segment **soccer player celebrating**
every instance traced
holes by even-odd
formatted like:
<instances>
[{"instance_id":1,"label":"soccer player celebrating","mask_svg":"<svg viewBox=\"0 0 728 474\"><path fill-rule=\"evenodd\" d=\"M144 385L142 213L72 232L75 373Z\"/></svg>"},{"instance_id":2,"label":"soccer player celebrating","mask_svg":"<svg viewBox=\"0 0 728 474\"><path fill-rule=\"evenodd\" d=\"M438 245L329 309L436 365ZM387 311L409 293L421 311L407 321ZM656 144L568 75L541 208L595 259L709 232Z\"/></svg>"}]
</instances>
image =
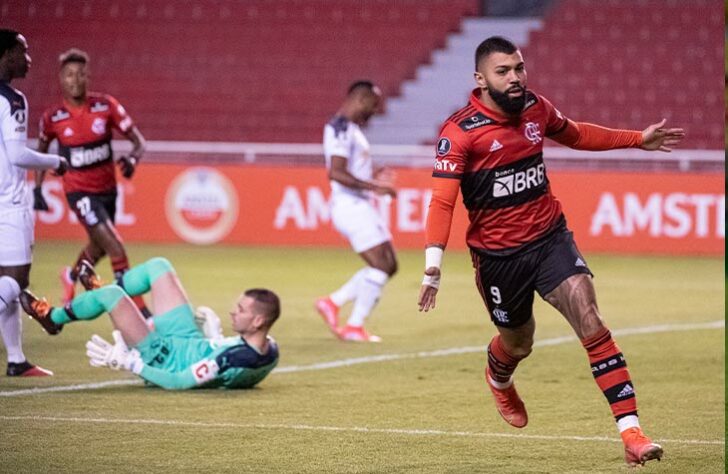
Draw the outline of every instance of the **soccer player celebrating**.
<instances>
[{"instance_id":1,"label":"soccer player celebrating","mask_svg":"<svg viewBox=\"0 0 728 474\"><path fill-rule=\"evenodd\" d=\"M370 81L357 81L350 86L347 96L337 113L324 128L324 151L331 187L331 215L334 226L350 243L353 248L365 262L366 266L353 275L343 286L328 296L317 300L316 308L332 332L342 340L353 341L378 342L380 338L367 332L363 326L365 320L378 302L384 285L397 272L397 262L388 227L382 220L372 203L372 193L393 197L397 195L392 185L393 173L385 168L375 170L372 163L369 143L361 129L381 107L382 97L380 89ZM354 306L346 325L339 327L338 313L341 306L353 300Z\"/></svg>"},{"instance_id":2,"label":"soccer player celebrating","mask_svg":"<svg viewBox=\"0 0 728 474\"><path fill-rule=\"evenodd\" d=\"M68 203L86 230L90 240L78 257L73 267L65 267L60 274L64 289L62 301L68 303L74 296L78 264L82 259L94 264L105 255L109 256L115 278L119 278L130 267L122 240L114 225L116 210L117 186L113 155L111 147L112 129L119 130L134 146L128 156L121 156L117 161L124 177L130 179L134 173L145 147L145 140L122 105L113 96L87 91L89 73L88 68L89 56L79 49L71 49L60 55L60 81L63 97L63 102L46 110L40 122L38 150L42 152L47 151L52 141L57 139L60 153L68 159L71 167L62 180ZM34 206L35 210L48 211L48 206L42 194L43 171L36 174L36 186L34 190ZM145 315L149 314L141 297L134 300Z\"/></svg>"},{"instance_id":3,"label":"soccer player celebrating","mask_svg":"<svg viewBox=\"0 0 728 474\"><path fill-rule=\"evenodd\" d=\"M524 427L528 420L526 409L513 384L513 375L518 363L531 353L535 328L532 307L535 291L564 315L587 351L594 379L610 405L624 443L626 463L633 465L660 458L664 450L643 434L638 420L635 393L624 357L599 313L591 273L568 228L560 204L551 191L542 156L543 138L548 137L564 145L581 150L604 150L629 147L669 152L685 135L681 128L665 128L666 119L641 131L615 130L567 119L545 98L527 89L525 65L521 53L513 43L501 37L491 37L482 42L475 51L476 86L467 105L448 118L442 128L436 150L437 156L433 177L433 193L426 225L426 268L418 302L420 312L434 308L441 275L441 260L449 237L453 208L460 187L470 220L466 238L476 272L477 286L498 332L489 345L485 377L500 414L511 426Z\"/></svg>"},{"instance_id":4,"label":"soccer player celebrating","mask_svg":"<svg viewBox=\"0 0 728 474\"><path fill-rule=\"evenodd\" d=\"M22 289L28 287L34 237L33 220L27 195L27 169L51 169L62 175L68 164L63 157L36 152L26 147L27 136L28 104L24 94L9 85L13 79L25 77L31 64L27 41L24 36L13 30L0 29L0 144L0 233L0 333L6 348L8 364L6 374L10 376L52 376L52 372L31 364L27 361L22 349L22 327L18 297Z\"/></svg>"},{"instance_id":5,"label":"soccer player celebrating","mask_svg":"<svg viewBox=\"0 0 728 474\"><path fill-rule=\"evenodd\" d=\"M279 355L277 343L267 333L280 315L280 301L276 294L266 289L249 289L240 296L230 314L233 329L238 336L224 338L219 330L219 320L209 308L199 308L196 315L170 262L166 259L158 257L132 268L121 277L117 284L101 286L91 264L82 261L78 267L79 279L88 291L77 296L63 307L53 308L43 299L39 299L26 290L21 294L20 300L24 310L41 324L50 335L58 334L66 324L82 320L93 320L105 312L109 313L115 328L113 345L95 334L87 344L87 352L91 365L132 372L148 382L166 389L213 388L250 388L265 378L277 364ZM156 315L146 321L128 295L139 295L150 292ZM196 321L196 316L201 318L204 326L217 329L203 331Z\"/></svg>"}]
</instances>

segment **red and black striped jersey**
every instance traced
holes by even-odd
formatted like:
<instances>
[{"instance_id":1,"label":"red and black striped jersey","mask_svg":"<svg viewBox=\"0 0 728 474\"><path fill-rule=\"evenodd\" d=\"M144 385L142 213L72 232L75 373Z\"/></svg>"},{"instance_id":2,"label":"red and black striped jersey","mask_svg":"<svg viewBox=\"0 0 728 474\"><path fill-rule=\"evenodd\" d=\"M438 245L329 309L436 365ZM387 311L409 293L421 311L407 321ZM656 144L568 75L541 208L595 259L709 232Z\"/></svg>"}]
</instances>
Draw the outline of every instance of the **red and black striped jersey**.
<instances>
[{"instance_id":1,"label":"red and black striped jersey","mask_svg":"<svg viewBox=\"0 0 728 474\"><path fill-rule=\"evenodd\" d=\"M65 101L46 110L40 122L39 133L41 139L50 142L54 139L58 140L59 154L67 158L71 168L63 175L64 192L83 192L96 193L107 192L116 188L116 179L111 146L112 132L114 128L125 134L134 124L122 105L113 97L107 94L89 93L86 101L81 107L74 107Z\"/></svg>"},{"instance_id":2,"label":"red and black striped jersey","mask_svg":"<svg viewBox=\"0 0 728 474\"><path fill-rule=\"evenodd\" d=\"M562 215L561 205L551 191L543 159L543 138L559 133L567 127L567 120L546 98L527 90L524 110L518 118L507 118L485 107L480 100L480 88L472 92L468 104L447 119L442 127L436 150L437 156L432 177L458 179L465 206L468 210L470 223L465 240L470 248L496 255L506 255L514 253L545 235L559 223Z\"/></svg>"}]
</instances>

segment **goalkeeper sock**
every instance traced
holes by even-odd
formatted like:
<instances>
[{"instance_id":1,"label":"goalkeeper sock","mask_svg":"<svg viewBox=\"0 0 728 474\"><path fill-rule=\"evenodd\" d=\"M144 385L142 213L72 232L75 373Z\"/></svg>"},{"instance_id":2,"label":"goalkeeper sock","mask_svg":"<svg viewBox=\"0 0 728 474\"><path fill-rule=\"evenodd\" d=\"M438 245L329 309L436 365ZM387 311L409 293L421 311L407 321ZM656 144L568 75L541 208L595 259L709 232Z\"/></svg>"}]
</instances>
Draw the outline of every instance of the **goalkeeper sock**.
<instances>
[{"instance_id":1,"label":"goalkeeper sock","mask_svg":"<svg viewBox=\"0 0 728 474\"><path fill-rule=\"evenodd\" d=\"M361 327L366 319L378 302L383 288L389 278L388 274L380 270L371 267L367 267L360 283L358 287L358 294L355 301L351 316L347 322L349 326Z\"/></svg>"},{"instance_id":2,"label":"goalkeeper sock","mask_svg":"<svg viewBox=\"0 0 728 474\"><path fill-rule=\"evenodd\" d=\"M166 258L160 257L156 257L145 262L130 269L121 275L117 280L117 284L120 286L131 296L141 295L150 291L152 283L161 276L167 273L174 273L174 269L172 265Z\"/></svg>"},{"instance_id":3,"label":"goalkeeper sock","mask_svg":"<svg viewBox=\"0 0 728 474\"><path fill-rule=\"evenodd\" d=\"M606 327L596 334L581 341L587 351L593 376L597 384L604 394L618 423L623 417L637 416L637 407L634 389L630 377L624 357L612 337L610 332Z\"/></svg>"},{"instance_id":4,"label":"goalkeeper sock","mask_svg":"<svg viewBox=\"0 0 728 474\"><path fill-rule=\"evenodd\" d=\"M118 303L125 295L124 291L117 285L109 285L101 288L85 292L75 297L70 303L63 307L53 308L50 317L53 322L57 324L65 324L79 320L93 320L105 312L109 312L115 308Z\"/></svg>"},{"instance_id":5,"label":"goalkeeper sock","mask_svg":"<svg viewBox=\"0 0 728 474\"><path fill-rule=\"evenodd\" d=\"M122 256L112 258L111 261L115 279L121 287L127 290L123 283L123 276L129 271L129 264L126 254L122 254ZM151 286L151 281L148 286L142 286L147 288L145 291L132 293L133 292L126 291L131 297L137 307L145 318L153 316L146 306L144 299L141 295L149 291L149 287ZM145 265L158 259L153 259L142 265Z\"/></svg>"},{"instance_id":6,"label":"goalkeeper sock","mask_svg":"<svg viewBox=\"0 0 728 474\"><path fill-rule=\"evenodd\" d=\"M488 359L488 364L489 372L494 382L498 384L500 389L504 389L511 385L512 381L512 376L520 361L524 359L528 354L522 357L517 357L507 352L502 343L500 334L496 334L492 339L487 349Z\"/></svg>"},{"instance_id":7,"label":"goalkeeper sock","mask_svg":"<svg viewBox=\"0 0 728 474\"><path fill-rule=\"evenodd\" d=\"M334 304L339 307L343 306L346 303L355 299L360 282L362 281L367 271L366 267L357 272L340 288L331 294L329 297Z\"/></svg>"}]
</instances>

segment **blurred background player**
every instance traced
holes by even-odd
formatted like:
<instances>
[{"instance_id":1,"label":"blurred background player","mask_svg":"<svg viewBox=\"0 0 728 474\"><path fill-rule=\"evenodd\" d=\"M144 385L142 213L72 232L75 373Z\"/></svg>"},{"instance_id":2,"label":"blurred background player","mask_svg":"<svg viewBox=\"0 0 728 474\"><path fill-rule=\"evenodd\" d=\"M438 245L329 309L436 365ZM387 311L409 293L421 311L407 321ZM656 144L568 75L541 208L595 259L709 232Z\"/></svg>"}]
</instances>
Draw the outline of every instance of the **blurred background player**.
<instances>
[{"instance_id":1,"label":"blurred background player","mask_svg":"<svg viewBox=\"0 0 728 474\"><path fill-rule=\"evenodd\" d=\"M158 257L132 268L121 277L118 283L101 287L90 263L82 262L79 266L79 279L88 291L77 296L63 308L53 308L43 299L38 299L26 290L20 298L25 311L38 321L49 334L59 334L64 324L85 320L93 320L108 311L115 329L112 344L95 335L87 345L91 365L129 371L148 382L166 389L213 388L250 388L266 377L277 364L279 355L277 343L267 334L280 314L280 301L276 294L266 289L249 289L240 296L230 314L233 330L239 335L225 339L217 329L205 334L197 323L194 311L172 265L167 259ZM156 315L146 321L128 295L140 295L151 291L152 303ZM207 308L203 308L202 318L218 318Z\"/></svg>"},{"instance_id":2,"label":"blurred background player","mask_svg":"<svg viewBox=\"0 0 728 474\"><path fill-rule=\"evenodd\" d=\"M122 176L131 180L145 147L145 140L122 105L111 95L87 91L89 76L89 56L81 50L73 48L60 55L60 82L63 98L62 102L47 109L40 120L38 149L42 152L47 151L52 141L57 139L60 153L68 159L70 168L63 178L63 187L69 205L84 227L89 237L89 242L79 255L74 266L62 268L61 277L63 288L62 300L65 304L73 298L77 279L77 263L86 259L94 265L105 255L109 256L114 277L118 279L130 266L121 237L115 227L117 188L116 175L111 144L113 128L117 130L134 145L129 155L119 157L118 162ZM34 209L47 212L48 206L41 191L45 172L37 172L34 193ZM150 315L141 298L135 298L136 303L145 316Z\"/></svg>"},{"instance_id":3,"label":"blurred background player","mask_svg":"<svg viewBox=\"0 0 728 474\"><path fill-rule=\"evenodd\" d=\"M477 88L472 92L469 104L450 116L441 129L433 180L433 194L426 225L426 269L418 303L420 311L434 308L440 280L442 255L448 240L454 205L460 188L470 219L467 238L476 272L476 283L498 332L488 346L488 361L485 378L501 415L511 425L520 428L528 423L527 411L513 384L513 375L518 363L529 355L532 349L535 326L532 310L534 290L565 316L587 351L595 381L608 400L624 443L626 460L631 466L662 457L663 450L642 433L638 419L635 392L624 358L599 313L591 273L568 228L560 204L552 194L543 161L543 138L548 137L564 145L581 150L604 150L620 148L668 151L684 137L683 129L665 129L665 120L647 127L644 131L616 130L567 119L545 98L527 89L525 64L520 51L512 42L501 37L490 37L477 47L475 58Z\"/></svg>"},{"instance_id":4,"label":"blurred background player","mask_svg":"<svg viewBox=\"0 0 728 474\"><path fill-rule=\"evenodd\" d=\"M31 64L27 41L20 33L7 29L0 29L0 141L3 145L0 149L0 332L6 348L8 364L6 374L10 376L40 376L53 375L50 371L28 363L22 349L22 327L18 297L22 289L28 287L34 237L34 223L28 199L26 169L54 169L60 174L68 167L65 159L56 155L38 153L26 147L28 114L28 103L23 93L11 87L10 83L13 79L25 77Z\"/></svg>"},{"instance_id":5,"label":"blurred background player","mask_svg":"<svg viewBox=\"0 0 728 474\"><path fill-rule=\"evenodd\" d=\"M382 340L377 336L371 335L363 328L365 320L378 302L384 285L397 272L397 262L388 227L383 221L372 202L373 193L391 198L397 196L392 184L393 174L387 169L374 169L370 153L370 145L361 128L365 126L371 117L382 108L382 95L380 89L369 81L357 81L350 86L345 100L336 114L324 128L324 151L331 188L331 216L334 226L350 243L352 247L362 258L367 266L355 273L343 286L326 297L317 300L316 308L334 334L343 340L376 342ZM338 314L341 306L353 300L355 304L346 325L340 328Z\"/></svg>"}]
</instances>

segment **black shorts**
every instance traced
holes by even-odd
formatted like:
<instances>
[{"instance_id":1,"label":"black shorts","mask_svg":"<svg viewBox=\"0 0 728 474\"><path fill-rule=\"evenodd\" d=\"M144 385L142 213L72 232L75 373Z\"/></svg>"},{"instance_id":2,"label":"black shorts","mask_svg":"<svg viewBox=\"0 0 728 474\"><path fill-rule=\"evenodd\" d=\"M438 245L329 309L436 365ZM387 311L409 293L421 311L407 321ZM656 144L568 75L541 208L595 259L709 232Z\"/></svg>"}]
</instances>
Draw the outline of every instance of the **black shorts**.
<instances>
[{"instance_id":1,"label":"black shorts","mask_svg":"<svg viewBox=\"0 0 728 474\"><path fill-rule=\"evenodd\" d=\"M66 193L66 197L70 207L84 226L88 228L92 227L100 223L108 221L115 222L117 191L96 194L79 192Z\"/></svg>"},{"instance_id":2,"label":"black shorts","mask_svg":"<svg viewBox=\"0 0 728 474\"><path fill-rule=\"evenodd\" d=\"M556 231L545 240L538 247L506 257L498 257L488 256L472 248L471 253L476 274L476 284L490 314L491 319L495 325L505 327L518 327L526 323L531 318L535 290L543 298L569 277L576 274L586 274L593 275L587 266L586 261L577 248L573 238L573 233L565 227Z\"/></svg>"}]
</instances>

